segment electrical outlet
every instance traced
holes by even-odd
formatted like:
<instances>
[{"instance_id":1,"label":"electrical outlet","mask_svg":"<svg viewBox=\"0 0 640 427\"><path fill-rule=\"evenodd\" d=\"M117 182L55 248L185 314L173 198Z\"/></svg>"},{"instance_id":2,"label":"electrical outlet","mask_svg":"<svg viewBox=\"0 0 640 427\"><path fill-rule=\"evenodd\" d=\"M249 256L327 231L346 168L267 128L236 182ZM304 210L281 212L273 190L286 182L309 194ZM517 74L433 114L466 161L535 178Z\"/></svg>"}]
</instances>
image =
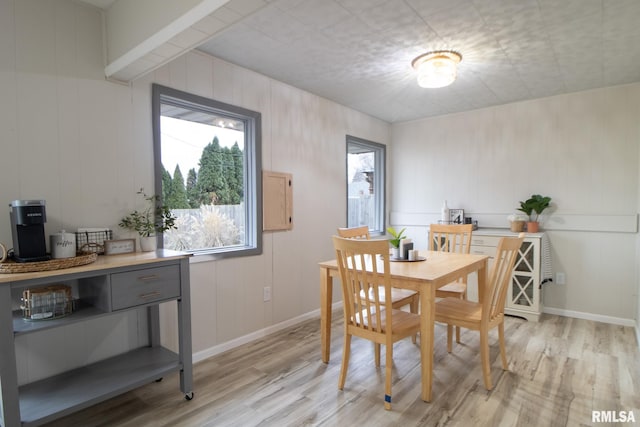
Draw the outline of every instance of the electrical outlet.
<instances>
[{"instance_id":1,"label":"electrical outlet","mask_svg":"<svg viewBox=\"0 0 640 427\"><path fill-rule=\"evenodd\" d=\"M557 272L556 274L556 278L555 283L559 285L563 285L566 284L566 277L564 272Z\"/></svg>"},{"instance_id":2,"label":"electrical outlet","mask_svg":"<svg viewBox=\"0 0 640 427\"><path fill-rule=\"evenodd\" d=\"M264 302L267 302L271 300L271 287L264 287L263 290L263 298Z\"/></svg>"}]
</instances>

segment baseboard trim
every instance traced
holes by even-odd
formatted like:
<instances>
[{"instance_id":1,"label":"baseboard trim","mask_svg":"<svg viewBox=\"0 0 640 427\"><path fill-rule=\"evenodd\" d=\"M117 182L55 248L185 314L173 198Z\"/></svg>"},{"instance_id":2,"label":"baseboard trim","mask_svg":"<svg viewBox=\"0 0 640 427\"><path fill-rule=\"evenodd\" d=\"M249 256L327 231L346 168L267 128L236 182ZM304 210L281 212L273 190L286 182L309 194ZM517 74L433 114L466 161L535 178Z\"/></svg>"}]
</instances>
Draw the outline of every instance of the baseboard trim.
<instances>
[{"instance_id":1,"label":"baseboard trim","mask_svg":"<svg viewBox=\"0 0 640 427\"><path fill-rule=\"evenodd\" d=\"M192 357L193 363L195 363L256 340L290 327L305 321L316 318L320 319L320 308L312 311L268 327L214 346L194 353ZM342 301L332 303L332 309L335 310L342 307Z\"/></svg>"},{"instance_id":2,"label":"baseboard trim","mask_svg":"<svg viewBox=\"0 0 640 427\"><path fill-rule=\"evenodd\" d=\"M638 335L638 329L636 326L635 320L595 314L562 309L544 306L543 313L545 313L575 318L595 321L617 325L634 327L636 330L636 335Z\"/></svg>"},{"instance_id":3,"label":"baseboard trim","mask_svg":"<svg viewBox=\"0 0 640 427\"><path fill-rule=\"evenodd\" d=\"M256 340L308 320L320 317L320 310L318 309L251 333L197 352L193 354L193 362L195 363ZM569 310L559 309L551 307L544 307L543 312L550 314L595 321L611 324L634 327L638 344L640 348L640 328L633 319L627 319ZM342 308L342 301L332 303L333 310Z\"/></svg>"}]
</instances>

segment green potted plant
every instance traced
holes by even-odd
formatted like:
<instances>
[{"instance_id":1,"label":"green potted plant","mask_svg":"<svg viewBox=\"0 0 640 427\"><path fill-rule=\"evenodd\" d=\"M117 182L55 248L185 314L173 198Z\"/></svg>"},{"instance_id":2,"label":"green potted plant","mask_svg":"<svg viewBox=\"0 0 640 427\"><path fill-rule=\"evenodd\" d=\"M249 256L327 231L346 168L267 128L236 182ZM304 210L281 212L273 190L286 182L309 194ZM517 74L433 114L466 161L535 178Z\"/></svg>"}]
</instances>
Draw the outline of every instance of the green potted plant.
<instances>
[{"instance_id":1,"label":"green potted plant","mask_svg":"<svg viewBox=\"0 0 640 427\"><path fill-rule=\"evenodd\" d=\"M398 233L393 227L387 227L387 231L393 238L388 241L392 247L392 258L399 258L399 251L400 241L405 238L404 233L406 228L401 229Z\"/></svg>"},{"instance_id":2,"label":"green potted plant","mask_svg":"<svg viewBox=\"0 0 640 427\"><path fill-rule=\"evenodd\" d=\"M141 195L148 204L146 208L140 211L136 210L121 219L119 226L127 230L135 231L139 234L141 247L142 251L150 251L155 249L156 237L156 233L161 233L171 229L178 228L175 224L176 218L167 206L159 204L160 197L156 195L149 196L144 193L144 189L142 188L136 193Z\"/></svg>"},{"instance_id":3,"label":"green potted plant","mask_svg":"<svg viewBox=\"0 0 640 427\"><path fill-rule=\"evenodd\" d=\"M527 224L527 232L538 232L539 228L538 218L543 211L550 206L551 198L537 194L535 194L525 201L520 201L520 206L519 210L523 212L528 216L529 220Z\"/></svg>"}]
</instances>

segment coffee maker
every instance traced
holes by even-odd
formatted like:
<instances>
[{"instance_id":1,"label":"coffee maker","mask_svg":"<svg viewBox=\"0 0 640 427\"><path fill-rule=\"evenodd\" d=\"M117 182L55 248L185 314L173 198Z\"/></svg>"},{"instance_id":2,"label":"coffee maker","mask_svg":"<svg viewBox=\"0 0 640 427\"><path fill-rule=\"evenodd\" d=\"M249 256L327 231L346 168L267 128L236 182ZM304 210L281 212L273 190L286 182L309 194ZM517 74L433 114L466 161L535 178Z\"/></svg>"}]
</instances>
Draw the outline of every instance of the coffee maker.
<instances>
[{"instance_id":1,"label":"coffee maker","mask_svg":"<svg viewBox=\"0 0 640 427\"><path fill-rule=\"evenodd\" d=\"M46 252L46 243L44 227L46 221L45 200L15 200L10 203L10 215L13 245L13 258L19 262L45 261L50 259Z\"/></svg>"}]
</instances>

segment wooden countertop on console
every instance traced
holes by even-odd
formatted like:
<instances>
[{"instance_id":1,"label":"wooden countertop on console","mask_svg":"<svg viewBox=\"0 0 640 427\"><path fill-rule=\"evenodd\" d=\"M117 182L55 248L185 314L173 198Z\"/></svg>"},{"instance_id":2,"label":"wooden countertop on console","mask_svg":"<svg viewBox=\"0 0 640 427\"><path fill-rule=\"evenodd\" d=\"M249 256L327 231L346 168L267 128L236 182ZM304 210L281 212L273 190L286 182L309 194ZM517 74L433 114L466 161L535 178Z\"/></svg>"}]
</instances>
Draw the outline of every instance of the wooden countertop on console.
<instances>
[{"instance_id":1,"label":"wooden countertop on console","mask_svg":"<svg viewBox=\"0 0 640 427\"><path fill-rule=\"evenodd\" d=\"M46 271L20 273L0 274L0 284L40 278L47 277L52 277L77 273L96 271L113 268L154 263L161 260L176 259L192 256L188 253L164 249L159 249L152 252L139 252L127 254L115 255L100 255L96 261L90 264L74 267L62 269Z\"/></svg>"}]
</instances>

